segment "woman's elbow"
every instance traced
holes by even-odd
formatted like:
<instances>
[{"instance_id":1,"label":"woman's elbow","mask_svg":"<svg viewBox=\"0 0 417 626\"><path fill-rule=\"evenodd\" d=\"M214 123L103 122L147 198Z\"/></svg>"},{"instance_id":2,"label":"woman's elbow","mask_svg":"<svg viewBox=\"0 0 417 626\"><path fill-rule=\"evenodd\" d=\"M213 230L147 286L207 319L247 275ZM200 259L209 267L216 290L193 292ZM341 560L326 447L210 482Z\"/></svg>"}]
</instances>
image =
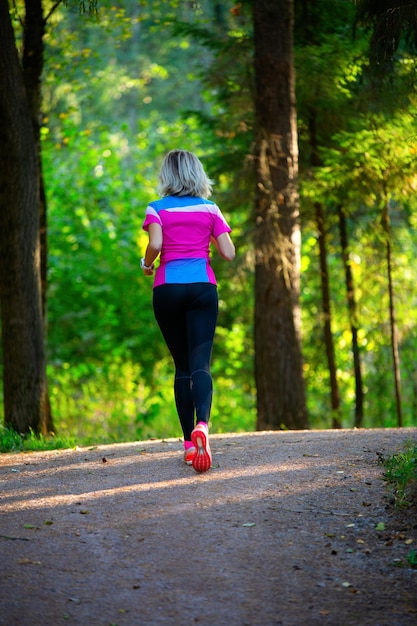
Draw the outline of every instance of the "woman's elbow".
<instances>
[{"instance_id":1,"label":"woman's elbow","mask_svg":"<svg viewBox=\"0 0 417 626\"><path fill-rule=\"evenodd\" d=\"M162 240L150 240L149 244L149 248L158 255L161 252L162 248Z\"/></svg>"},{"instance_id":2,"label":"woman's elbow","mask_svg":"<svg viewBox=\"0 0 417 626\"><path fill-rule=\"evenodd\" d=\"M163 243L163 239L162 234L159 230L160 229L155 229L155 232L150 233L149 242L149 246L152 251L156 254L158 254L161 252Z\"/></svg>"},{"instance_id":3,"label":"woman's elbow","mask_svg":"<svg viewBox=\"0 0 417 626\"><path fill-rule=\"evenodd\" d=\"M235 257L235 247L233 242L228 233L223 233L218 237L216 241L218 250L223 259L229 261L233 261Z\"/></svg>"},{"instance_id":4,"label":"woman's elbow","mask_svg":"<svg viewBox=\"0 0 417 626\"><path fill-rule=\"evenodd\" d=\"M236 254L234 245L231 246L230 246L225 250L224 250L222 255L224 259L230 262L234 260Z\"/></svg>"},{"instance_id":5,"label":"woman's elbow","mask_svg":"<svg viewBox=\"0 0 417 626\"><path fill-rule=\"evenodd\" d=\"M160 225L155 223L149 224L149 249L153 251L157 256L161 252L162 248L163 240L163 236L162 229Z\"/></svg>"}]
</instances>

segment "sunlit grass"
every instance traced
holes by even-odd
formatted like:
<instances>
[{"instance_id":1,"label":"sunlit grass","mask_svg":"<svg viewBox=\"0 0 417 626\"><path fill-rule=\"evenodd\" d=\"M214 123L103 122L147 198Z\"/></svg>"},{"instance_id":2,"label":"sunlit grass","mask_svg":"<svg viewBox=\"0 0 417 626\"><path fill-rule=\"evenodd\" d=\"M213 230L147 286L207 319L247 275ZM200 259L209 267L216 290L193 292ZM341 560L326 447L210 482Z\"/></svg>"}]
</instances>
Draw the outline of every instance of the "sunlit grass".
<instances>
[{"instance_id":1,"label":"sunlit grass","mask_svg":"<svg viewBox=\"0 0 417 626\"><path fill-rule=\"evenodd\" d=\"M403 452L395 454L383 459L385 467L385 478L392 486L394 491L394 495L397 506L404 507L408 506L413 496L417 491L417 443L409 441L405 444Z\"/></svg>"},{"instance_id":2,"label":"sunlit grass","mask_svg":"<svg viewBox=\"0 0 417 626\"><path fill-rule=\"evenodd\" d=\"M72 448L76 446L76 440L69 436L58 436L56 437L52 435L47 437L42 435L38 436L32 432L27 435L22 435L10 428L0 426L0 453L14 452L35 451L42 451L60 449Z\"/></svg>"}]
</instances>

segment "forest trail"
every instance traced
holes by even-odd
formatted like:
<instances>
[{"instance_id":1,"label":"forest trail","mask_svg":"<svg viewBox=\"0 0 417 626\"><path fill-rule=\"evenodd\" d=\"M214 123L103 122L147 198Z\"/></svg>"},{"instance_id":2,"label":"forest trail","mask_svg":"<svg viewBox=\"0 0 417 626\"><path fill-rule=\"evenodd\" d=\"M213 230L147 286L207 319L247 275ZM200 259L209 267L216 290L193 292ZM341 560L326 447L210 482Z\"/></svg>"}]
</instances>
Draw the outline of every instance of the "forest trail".
<instances>
[{"instance_id":1,"label":"forest trail","mask_svg":"<svg viewBox=\"0 0 417 626\"><path fill-rule=\"evenodd\" d=\"M182 444L177 440L149 441L64 451L0 455L0 624L6 626L57 626L61 625L106 626L278 626L414 626L417 622L417 571L406 561L411 549L417 549L417 523L414 510L404 515L393 510L379 459L399 451L407 439L417 440L416 429L272 432L212 435L213 469L201 476L182 462Z\"/></svg>"}]
</instances>

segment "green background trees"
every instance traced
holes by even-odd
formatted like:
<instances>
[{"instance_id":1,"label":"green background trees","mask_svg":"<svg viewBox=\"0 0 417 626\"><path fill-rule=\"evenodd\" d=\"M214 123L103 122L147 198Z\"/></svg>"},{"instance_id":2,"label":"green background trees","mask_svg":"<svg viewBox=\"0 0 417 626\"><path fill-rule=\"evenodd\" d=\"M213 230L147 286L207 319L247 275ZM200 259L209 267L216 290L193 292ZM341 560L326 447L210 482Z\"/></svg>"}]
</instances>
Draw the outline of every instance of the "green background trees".
<instances>
[{"instance_id":1,"label":"green background trees","mask_svg":"<svg viewBox=\"0 0 417 626\"><path fill-rule=\"evenodd\" d=\"M96 441L180 435L171 396L171 365L154 321L151 306L151 286L137 269L145 241L141 228L146 203L155 198L156 177L163 154L178 146L198 152L216 183L214 196L233 227L239 258L231 268L215 263L222 304L212 368L216 383L212 431L253 430L256 425L256 395L254 371L254 275L255 181L253 165L254 97L252 2L159 3L155 2L100 3L97 15L80 17L78 4L59 7L51 16L46 27L41 137L48 210L49 253L47 322L47 366L52 413L57 431ZM301 248L301 302L303 367L310 427L331 427L336 419L344 426L393 426L399 422L394 376L400 372L401 413L404 426L417 423L416 304L416 130L415 57L399 45L390 71L391 88L369 79L367 50L373 34L357 27L354 39L355 2L296 2L294 31L299 152ZM323 309L323 267L320 263L319 238L324 236L328 278L328 308ZM332 381L324 332L326 321L331 331L335 365ZM387 255L388 243L395 315L395 327L390 318ZM398 362L394 368L392 343L393 327L396 331ZM347 247L341 245L340 216L345 220ZM331 403L331 383L338 386L339 404ZM352 273L351 290L346 289L346 268ZM322 210L322 230L318 229L317 206ZM359 392L363 392L362 410L358 417ZM390 215L389 232L381 219ZM362 380L354 377L359 362Z\"/></svg>"}]
</instances>

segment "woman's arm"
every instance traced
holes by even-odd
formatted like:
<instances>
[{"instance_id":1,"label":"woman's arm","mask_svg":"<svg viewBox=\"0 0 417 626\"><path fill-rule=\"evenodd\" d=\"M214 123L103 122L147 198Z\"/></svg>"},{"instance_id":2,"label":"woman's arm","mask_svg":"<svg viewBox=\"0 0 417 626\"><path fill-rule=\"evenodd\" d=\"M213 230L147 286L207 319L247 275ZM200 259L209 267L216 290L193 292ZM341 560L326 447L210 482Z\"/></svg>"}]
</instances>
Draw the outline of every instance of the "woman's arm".
<instances>
[{"instance_id":1,"label":"woman's arm","mask_svg":"<svg viewBox=\"0 0 417 626\"><path fill-rule=\"evenodd\" d=\"M235 247L228 232L220 234L216 239L212 236L211 241L215 246L222 258L228 261L232 261L235 257Z\"/></svg>"},{"instance_id":2,"label":"woman's arm","mask_svg":"<svg viewBox=\"0 0 417 626\"><path fill-rule=\"evenodd\" d=\"M148 229L149 241L146 249L144 258L143 259L143 264L150 269L143 268L145 275L152 275L153 271L153 264L155 260L161 252L163 239L162 230L160 224L156 223L150 223Z\"/></svg>"}]
</instances>

